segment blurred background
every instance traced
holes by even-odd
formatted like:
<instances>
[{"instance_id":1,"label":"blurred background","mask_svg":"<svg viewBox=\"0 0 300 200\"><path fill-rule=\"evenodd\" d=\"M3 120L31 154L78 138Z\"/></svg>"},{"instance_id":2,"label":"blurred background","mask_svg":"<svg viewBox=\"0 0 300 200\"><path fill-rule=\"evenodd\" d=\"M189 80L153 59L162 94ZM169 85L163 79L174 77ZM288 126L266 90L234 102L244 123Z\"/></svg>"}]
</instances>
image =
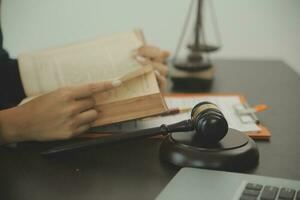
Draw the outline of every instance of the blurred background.
<instances>
[{"instance_id":1,"label":"blurred background","mask_svg":"<svg viewBox=\"0 0 300 200\"><path fill-rule=\"evenodd\" d=\"M111 34L117 32L123 32L138 27L143 29L149 43L174 52L179 39L188 10L190 1L176 0L62 0L45 1L40 0L2 0L1 16L5 47L10 53L12 57L16 57L20 52L29 51L50 47ZM283 60L300 74L300 0L213 0L214 8L218 22L218 27L222 41L222 47L220 51L212 54L212 58L257 59L270 59ZM210 26L209 17L207 17L207 35L211 37L215 34Z\"/></svg>"}]
</instances>

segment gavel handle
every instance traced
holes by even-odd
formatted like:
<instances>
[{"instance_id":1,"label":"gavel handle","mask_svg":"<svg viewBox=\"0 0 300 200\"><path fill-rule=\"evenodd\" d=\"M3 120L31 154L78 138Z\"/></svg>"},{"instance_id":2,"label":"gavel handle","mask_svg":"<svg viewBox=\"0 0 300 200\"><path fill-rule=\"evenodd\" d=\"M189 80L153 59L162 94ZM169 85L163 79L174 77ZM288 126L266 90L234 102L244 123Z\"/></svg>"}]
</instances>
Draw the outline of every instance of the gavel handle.
<instances>
[{"instance_id":1,"label":"gavel handle","mask_svg":"<svg viewBox=\"0 0 300 200\"><path fill-rule=\"evenodd\" d=\"M190 120L186 120L181 122L169 125L164 125L164 124L159 127L144 129L132 132L125 132L112 135L99 138L91 140L78 142L76 143L68 144L54 147L47 150L41 153L43 155L50 155L59 153L64 152L68 152L85 148L93 146L98 146L110 144L117 143L130 140L135 140L142 139L154 136L163 134L167 134L171 132L188 131L192 129L192 124Z\"/></svg>"}]
</instances>

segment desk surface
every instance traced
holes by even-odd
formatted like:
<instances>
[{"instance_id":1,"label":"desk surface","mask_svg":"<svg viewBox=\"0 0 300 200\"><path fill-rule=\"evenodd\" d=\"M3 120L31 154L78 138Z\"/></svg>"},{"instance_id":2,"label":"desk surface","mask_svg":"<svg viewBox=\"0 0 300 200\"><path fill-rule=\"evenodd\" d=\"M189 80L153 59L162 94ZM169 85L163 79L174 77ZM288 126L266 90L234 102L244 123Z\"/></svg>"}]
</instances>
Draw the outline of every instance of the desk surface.
<instances>
[{"instance_id":1,"label":"desk surface","mask_svg":"<svg viewBox=\"0 0 300 200\"><path fill-rule=\"evenodd\" d=\"M0 199L11 200L41 200L55 199L74 200L85 199L89 200L100 199L144 199L154 199L162 189L176 173L178 168L159 162L159 152L160 139L148 139L143 141L131 142L92 149L66 157L45 159L38 154L40 145L29 145L25 148L11 149L4 147L0 147ZM261 121L269 128L273 135L269 142L257 141L260 152L260 163L252 173L256 174L300 180L300 131L299 127L300 113L300 77L285 64L279 61L267 61L220 60L215 61L216 69L216 79L213 86L212 92L226 92L241 93L245 95L251 104L265 103L271 108L267 111L258 115Z\"/></svg>"}]
</instances>

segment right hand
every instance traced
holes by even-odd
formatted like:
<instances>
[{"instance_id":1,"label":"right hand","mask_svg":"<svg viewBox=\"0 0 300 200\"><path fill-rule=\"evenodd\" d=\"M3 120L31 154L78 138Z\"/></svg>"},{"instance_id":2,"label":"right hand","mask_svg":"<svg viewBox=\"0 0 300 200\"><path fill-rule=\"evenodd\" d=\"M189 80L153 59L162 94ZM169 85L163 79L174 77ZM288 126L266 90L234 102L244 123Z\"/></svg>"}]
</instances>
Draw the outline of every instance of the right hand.
<instances>
[{"instance_id":1,"label":"right hand","mask_svg":"<svg viewBox=\"0 0 300 200\"><path fill-rule=\"evenodd\" d=\"M5 135L1 137L7 142L28 141L43 141L69 139L82 133L89 129L94 121L98 118L99 112L94 108L95 104L92 95L97 92L102 92L113 88L120 85L121 81L114 81L112 82L105 82L89 84L83 86L62 88L36 98L21 106L7 110L1 111L1 132Z\"/></svg>"},{"instance_id":2,"label":"right hand","mask_svg":"<svg viewBox=\"0 0 300 200\"><path fill-rule=\"evenodd\" d=\"M157 47L153 46L146 45L137 49L137 53L136 57L137 61L141 63L143 65L151 64L155 71L155 74L161 91L164 92L166 88L167 82L168 68L166 64L166 61L170 54L168 51L164 51Z\"/></svg>"}]
</instances>

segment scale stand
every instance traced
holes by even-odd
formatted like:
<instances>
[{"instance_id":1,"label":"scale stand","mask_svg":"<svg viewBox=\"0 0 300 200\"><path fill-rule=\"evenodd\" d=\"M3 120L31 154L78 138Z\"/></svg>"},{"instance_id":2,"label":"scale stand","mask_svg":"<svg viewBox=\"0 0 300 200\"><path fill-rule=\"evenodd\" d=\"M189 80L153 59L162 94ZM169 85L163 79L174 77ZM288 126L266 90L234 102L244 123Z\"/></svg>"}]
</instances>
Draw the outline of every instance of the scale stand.
<instances>
[{"instance_id":1,"label":"scale stand","mask_svg":"<svg viewBox=\"0 0 300 200\"><path fill-rule=\"evenodd\" d=\"M180 167L190 167L211 169L218 170L241 171L251 170L257 166L259 159L259 153L255 142L245 134L236 130L229 129L228 133L222 140L215 144L201 144L201 138L197 138L197 134L195 132L177 133L170 134L162 143L160 149L160 156L162 160Z\"/></svg>"},{"instance_id":2,"label":"scale stand","mask_svg":"<svg viewBox=\"0 0 300 200\"><path fill-rule=\"evenodd\" d=\"M220 48L217 46L207 45L205 41L204 32L202 24L202 10L203 0L192 0L189 11L179 43L172 63L174 67L171 78L173 82L173 88L177 90L188 90L190 91L194 89L197 91L202 90L204 91L209 90L212 84L214 75L214 69L212 64L209 58L208 53L218 50ZM197 10L196 21L194 29L194 36L192 44L187 45L189 53L185 59L178 59L178 54L183 39L185 34L188 22L190 19L190 14L194 6L194 1L197 1Z\"/></svg>"}]
</instances>

